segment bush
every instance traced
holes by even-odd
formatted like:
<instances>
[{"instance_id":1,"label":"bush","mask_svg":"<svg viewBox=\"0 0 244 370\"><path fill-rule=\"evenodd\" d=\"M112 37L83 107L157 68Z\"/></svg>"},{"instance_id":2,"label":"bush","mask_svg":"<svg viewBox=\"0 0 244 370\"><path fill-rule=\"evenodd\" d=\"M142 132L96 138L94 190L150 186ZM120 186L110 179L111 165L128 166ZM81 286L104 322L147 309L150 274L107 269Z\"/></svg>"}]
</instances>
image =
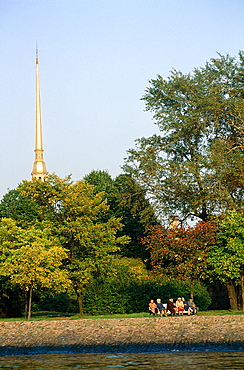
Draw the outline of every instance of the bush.
<instances>
[{"instance_id":1,"label":"bush","mask_svg":"<svg viewBox=\"0 0 244 370\"><path fill-rule=\"evenodd\" d=\"M190 281L179 281L175 280L158 282L157 281L143 280L145 281L133 282L123 285L120 283L109 284L108 282L102 283L95 283L87 288L84 295L84 305L86 314L95 314L122 313L147 312L150 299L154 299L161 298L162 302L166 303L170 297L175 300L179 297L184 297L188 300L190 296ZM211 303L211 299L206 287L200 282L196 281L194 284L195 295L194 293L194 301L200 310L206 310Z\"/></svg>"},{"instance_id":2,"label":"bush","mask_svg":"<svg viewBox=\"0 0 244 370\"><path fill-rule=\"evenodd\" d=\"M78 307L77 298L64 293L60 293L52 296L48 295L49 296L42 297L42 299L38 301L37 300L33 302L33 311L51 311L69 313L74 313L78 312Z\"/></svg>"},{"instance_id":3,"label":"bush","mask_svg":"<svg viewBox=\"0 0 244 370\"><path fill-rule=\"evenodd\" d=\"M128 300L129 298L125 291L120 289L116 285L112 284L104 283L106 284L99 284L95 283L87 288L85 292L83 301L84 305L84 309L85 313L95 315L101 314L116 313L130 313L130 310L128 310Z\"/></svg>"},{"instance_id":4,"label":"bush","mask_svg":"<svg viewBox=\"0 0 244 370\"><path fill-rule=\"evenodd\" d=\"M4 277L0 277L0 317L21 317L25 306L24 303L24 295L22 291L16 286L10 286L8 278Z\"/></svg>"}]
</instances>

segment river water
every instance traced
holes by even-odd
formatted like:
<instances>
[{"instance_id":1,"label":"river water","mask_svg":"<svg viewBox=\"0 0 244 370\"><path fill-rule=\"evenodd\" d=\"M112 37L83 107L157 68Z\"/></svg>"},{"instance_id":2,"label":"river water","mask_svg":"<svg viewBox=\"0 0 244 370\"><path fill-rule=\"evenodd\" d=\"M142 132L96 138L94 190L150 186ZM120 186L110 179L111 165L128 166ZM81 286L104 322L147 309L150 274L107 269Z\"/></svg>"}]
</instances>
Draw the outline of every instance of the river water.
<instances>
[{"instance_id":1,"label":"river water","mask_svg":"<svg viewBox=\"0 0 244 370\"><path fill-rule=\"evenodd\" d=\"M4 356L0 357L0 369L11 369L18 370L22 369L29 370L63 370L61 369L74 370L84 369L91 370L111 369L142 370L165 370L188 369L188 368L200 370L211 369L219 370L228 369L244 369L244 352L175 352L166 353L141 353L101 354L94 353L72 354L50 354L28 355L22 355Z\"/></svg>"}]
</instances>

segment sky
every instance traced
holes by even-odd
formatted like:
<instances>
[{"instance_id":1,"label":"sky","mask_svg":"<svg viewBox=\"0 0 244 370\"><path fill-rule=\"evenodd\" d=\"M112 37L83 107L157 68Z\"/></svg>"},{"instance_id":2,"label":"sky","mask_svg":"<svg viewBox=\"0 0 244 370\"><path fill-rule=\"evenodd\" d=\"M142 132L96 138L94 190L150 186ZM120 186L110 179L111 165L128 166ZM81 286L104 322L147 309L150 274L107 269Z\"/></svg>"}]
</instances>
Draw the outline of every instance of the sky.
<instances>
[{"instance_id":1,"label":"sky","mask_svg":"<svg viewBox=\"0 0 244 370\"><path fill-rule=\"evenodd\" d=\"M208 59L217 57L217 53L237 56L239 51L244 49L244 0L238 0L0 0L0 198L10 189L15 189L22 180L30 180L34 156L35 104L35 64L36 42L38 46L43 128L44 157L49 173L55 173L62 178L71 174L74 182L94 170L107 170L113 178L123 172L121 168L127 155L127 150L134 147L137 138L150 136L158 132L157 127L153 122L151 113L146 111L141 98L149 84L158 74L167 79L172 68L185 73L191 72L195 67L203 67Z\"/></svg>"}]
</instances>

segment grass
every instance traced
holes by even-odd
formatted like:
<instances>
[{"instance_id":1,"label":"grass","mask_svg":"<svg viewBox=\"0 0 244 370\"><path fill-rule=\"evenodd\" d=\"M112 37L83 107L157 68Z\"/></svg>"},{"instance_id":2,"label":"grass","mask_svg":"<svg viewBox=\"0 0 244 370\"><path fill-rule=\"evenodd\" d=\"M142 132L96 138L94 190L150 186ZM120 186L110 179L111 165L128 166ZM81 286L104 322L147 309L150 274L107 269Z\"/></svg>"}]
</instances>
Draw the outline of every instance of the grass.
<instances>
[{"instance_id":1,"label":"grass","mask_svg":"<svg viewBox=\"0 0 244 370\"><path fill-rule=\"evenodd\" d=\"M147 317L150 315L147 313L142 313L120 314L115 314L95 315L97 316L85 314L84 315L80 315L77 313L67 313L53 312L47 311L39 312L41 311L37 312L33 312L31 318L32 321L52 320L63 319L75 320L76 319L104 319L113 318L117 319L124 318L134 318ZM0 321L28 321L23 317L19 317L17 318L0 318Z\"/></svg>"},{"instance_id":2,"label":"grass","mask_svg":"<svg viewBox=\"0 0 244 370\"><path fill-rule=\"evenodd\" d=\"M233 310L230 309L226 310L212 310L199 312L199 315L204 316L209 316L226 315L243 315L244 313L244 311L238 310Z\"/></svg>"},{"instance_id":3,"label":"grass","mask_svg":"<svg viewBox=\"0 0 244 370\"><path fill-rule=\"evenodd\" d=\"M32 315L31 320L34 321L50 320L65 319L71 320L80 319L109 319L132 318L138 318L149 317L149 313L147 312L136 313L126 314L114 314L98 315L94 316L90 315L80 315L76 313L66 313L54 312L44 311L42 312L34 312ZM244 314L244 311L236 310L211 310L207 311L203 311L199 312L198 316L210 316L231 315L240 315ZM0 318L0 321L27 321L23 316L19 318Z\"/></svg>"}]
</instances>

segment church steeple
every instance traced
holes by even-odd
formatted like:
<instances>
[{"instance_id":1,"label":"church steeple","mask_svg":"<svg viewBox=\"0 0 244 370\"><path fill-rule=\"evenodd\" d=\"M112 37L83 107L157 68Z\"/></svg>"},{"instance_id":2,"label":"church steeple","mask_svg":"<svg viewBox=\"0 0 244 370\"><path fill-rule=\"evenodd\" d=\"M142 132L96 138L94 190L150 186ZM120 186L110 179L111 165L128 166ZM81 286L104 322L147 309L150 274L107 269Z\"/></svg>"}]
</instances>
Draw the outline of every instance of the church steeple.
<instances>
[{"instance_id":1,"label":"church steeple","mask_svg":"<svg viewBox=\"0 0 244 370\"><path fill-rule=\"evenodd\" d=\"M35 160L32 169L32 179L37 179L43 181L44 181L47 174L46 164L45 163L43 154L44 152L43 146L42 131L42 120L41 107L40 88L39 69L38 54L38 50L36 47L36 113L35 136L35 150L34 148L35 156Z\"/></svg>"}]
</instances>

